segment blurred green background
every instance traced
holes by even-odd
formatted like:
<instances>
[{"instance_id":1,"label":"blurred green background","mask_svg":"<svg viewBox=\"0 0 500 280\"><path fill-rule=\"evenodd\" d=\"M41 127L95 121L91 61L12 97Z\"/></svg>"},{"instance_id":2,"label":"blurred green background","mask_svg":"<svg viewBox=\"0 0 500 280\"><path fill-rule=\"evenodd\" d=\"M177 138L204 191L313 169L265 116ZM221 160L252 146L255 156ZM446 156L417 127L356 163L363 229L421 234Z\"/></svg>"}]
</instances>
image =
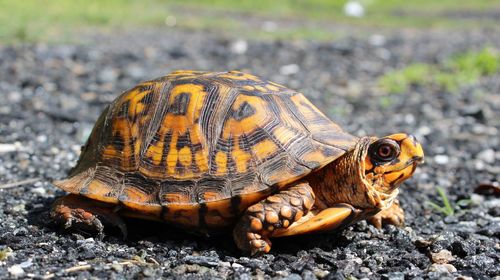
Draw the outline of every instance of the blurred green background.
<instances>
[{"instance_id":1,"label":"blurred green background","mask_svg":"<svg viewBox=\"0 0 500 280\"><path fill-rule=\"evenodd\" d=\"M315 39L331 39L344 35L334 28L339 25L362 27L368 30L389 30L397 28L463 28L496 27L495 21L500 14L500 1L490 0L459 1L455 0L425 0L415 1L393 0L367 0L349 1L321 0L277 0L273 1L255 0L234 1L230 0L173 0L169 1L153 0L138 1L126 0L0 0L0 43L28 42L46 42L79 41L79 32L114 32L131 28L173 28L203 30L214 30L220 33L235 34L252 38Z\"/></svg>"}]
</instances>

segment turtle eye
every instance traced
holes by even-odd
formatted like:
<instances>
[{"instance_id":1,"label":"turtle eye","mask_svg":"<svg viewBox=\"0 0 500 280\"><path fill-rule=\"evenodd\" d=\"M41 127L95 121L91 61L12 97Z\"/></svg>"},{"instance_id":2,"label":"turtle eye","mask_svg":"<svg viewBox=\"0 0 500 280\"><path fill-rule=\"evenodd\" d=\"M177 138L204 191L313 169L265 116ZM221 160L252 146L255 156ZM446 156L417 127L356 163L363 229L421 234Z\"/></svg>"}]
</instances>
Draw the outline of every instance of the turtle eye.
<instances>
[{"instance_id":1,"label":"turtle eye","mask_svg":"<svg viewBox=\"0 0 500 280\"><path fill-rule=\"evenodd\" d=\"M398 156L400 152L399 145L394 140L388 139L381 139L371 144L369 150L369 154L371 158L375 161L380 163L384 163L389 162L393 160Z\"/></svg>"}]
</instances>

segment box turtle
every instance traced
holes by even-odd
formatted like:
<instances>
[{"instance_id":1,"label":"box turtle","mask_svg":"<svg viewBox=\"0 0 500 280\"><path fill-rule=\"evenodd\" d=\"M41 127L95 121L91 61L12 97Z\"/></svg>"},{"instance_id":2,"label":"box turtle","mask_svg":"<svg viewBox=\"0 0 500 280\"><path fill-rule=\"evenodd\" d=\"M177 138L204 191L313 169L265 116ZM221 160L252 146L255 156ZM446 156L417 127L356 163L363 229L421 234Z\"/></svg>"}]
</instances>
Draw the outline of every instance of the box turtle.
<instances>
[{"instance_id":1,"label":"box turtle","mask_svg":"<svg viewBox=\"0 0 500 280\"><path fill-rule=\"evenodd\" d=\"M401 133L383 137L355 137L344 131L322 113L302 94L278 84L262 80L255 76L237 71L220 72L178 71L163 77L143 83L123 93L106 108L97 121L76 165L67 178L53 183L70 194L56 200L51 211L51 218L67 227L84 227L102 233L104 220L125 230L121 215L164 221L189 231L205 235L232 230L234 241L240 249L251 254L267 253L271 247L270 238L333 230L344 227L362 219L367 219L379 227L385 222L401 225L405 216L396 199L399 185L411 176L423 158L422 147L413 136Z\"/></svg>"}]
</instances>

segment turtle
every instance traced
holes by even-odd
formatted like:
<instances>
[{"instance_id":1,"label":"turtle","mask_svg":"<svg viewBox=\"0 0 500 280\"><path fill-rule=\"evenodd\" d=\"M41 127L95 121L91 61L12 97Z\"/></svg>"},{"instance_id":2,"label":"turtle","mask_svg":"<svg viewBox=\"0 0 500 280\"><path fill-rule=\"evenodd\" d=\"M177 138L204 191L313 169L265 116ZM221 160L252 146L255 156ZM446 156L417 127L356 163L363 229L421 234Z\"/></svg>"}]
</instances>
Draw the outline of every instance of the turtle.
<instances>
[{"instance_id":1,"label":"turtle","mask_svg":"<svg viewBox=\"0 0 500 280\"><path fill-rule=\"evenodd\" d=\"M404 213L397 200L399 185L411 176L424 158L422 146L413 135L398 133L383 137L368 136L357 137L346 132L311 103L303 94L276 83L240 71L214 72L182 70L142 83L124 92L105 108L95 124L75 166L64 180L55 181L54 185L70 193L54 201L50 214L53 220L69 228L83 227L102 234L103 222L111 223L126 231L122 217L131 217L162 221L186 231L206 236L230 232L238 248L252 256L270 252L272 238L338 230L366 218L379 228L384 223L403 225Z\"/></svg>"}]
</instances>

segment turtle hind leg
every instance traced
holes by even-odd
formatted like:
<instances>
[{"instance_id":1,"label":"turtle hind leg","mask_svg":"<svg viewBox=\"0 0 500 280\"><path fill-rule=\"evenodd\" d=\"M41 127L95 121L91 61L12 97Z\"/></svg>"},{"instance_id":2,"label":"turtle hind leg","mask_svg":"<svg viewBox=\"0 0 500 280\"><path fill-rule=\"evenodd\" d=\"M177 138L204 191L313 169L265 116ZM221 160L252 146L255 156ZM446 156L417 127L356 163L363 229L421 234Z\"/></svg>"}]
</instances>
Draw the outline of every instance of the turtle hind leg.
<instances>
[{"instance_id":1,"label":"turtle hind leg","mask_svg":"<svg viewBox=\"0 0 500 280\"><path fill-rule=\"evenodd\" d=\"M96 234L98 238L102 238L104 235L104 224L110 224L118 228L126 239L127 231L126 225L121 217L116 212L115 214L113 205L103 203L74 194L70 194L59 198L53 203L50 213L51 218L58 224L64 226L65 229L74 230L83 232Z\"/></svg>"},{"instance_id":2,"label":"turtle hind leg","mask_svg":"<svg viewBox=\"0 0 500 280\"><path fill-rule=\"evenodd\" d=\"M236 225L233 231L233 237L238 247L242 250L250 253L253 255L258 255L269 252L271 248L271 243L268 237L277 229L285 229L308 213L311 208L314 204L315 196L310 186L306 183L300 183L271 196L249 207Z\"/></svg>"}]
</instances>

